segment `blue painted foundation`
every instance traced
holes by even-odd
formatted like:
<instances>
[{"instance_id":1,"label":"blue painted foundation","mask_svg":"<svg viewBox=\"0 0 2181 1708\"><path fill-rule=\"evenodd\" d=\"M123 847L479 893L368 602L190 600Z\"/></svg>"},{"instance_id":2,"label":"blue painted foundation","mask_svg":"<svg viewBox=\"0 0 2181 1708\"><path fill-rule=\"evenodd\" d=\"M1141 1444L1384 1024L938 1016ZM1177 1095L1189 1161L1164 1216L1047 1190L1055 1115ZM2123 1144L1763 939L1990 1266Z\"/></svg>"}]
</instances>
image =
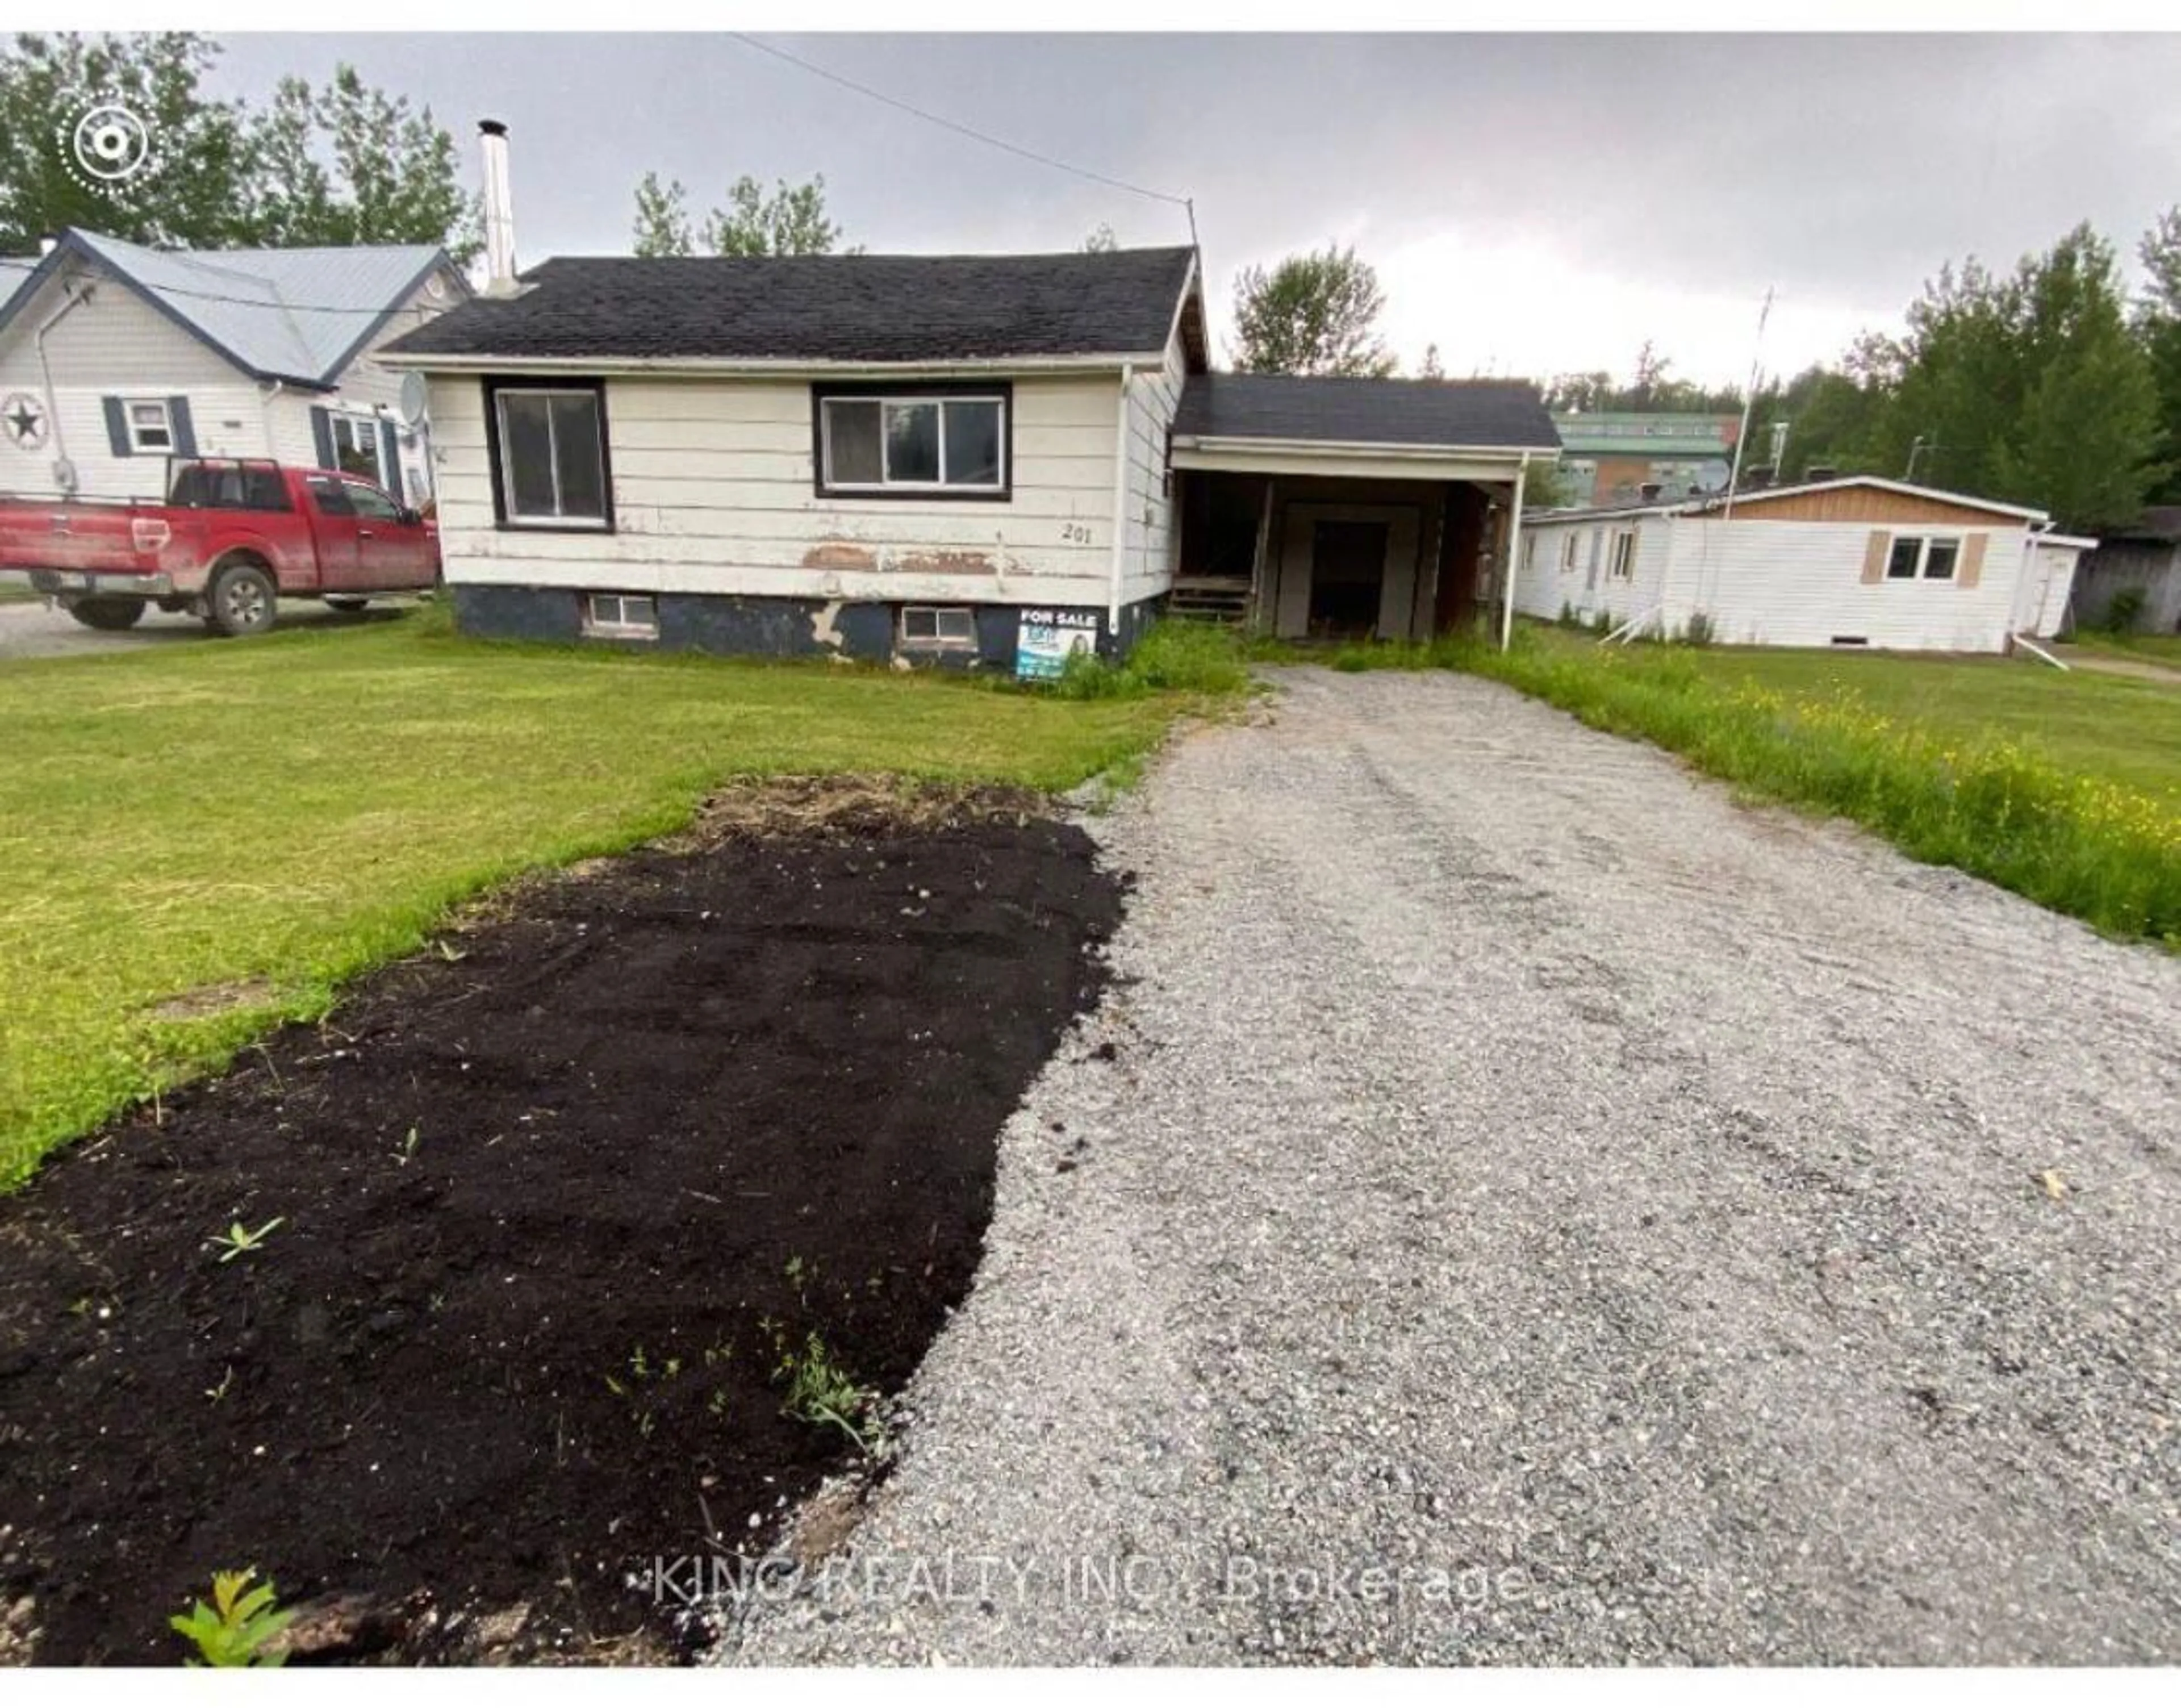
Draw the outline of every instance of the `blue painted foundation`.
<instances>
[{"instance_id":1,"label":"blue painted foundation","mask_svg":"<svg viewBox=\"0 0 2181 1708\"><path fill-rule=\"evenodd\" d=\"M464 634L482 638L528 640L785 659L841 656L861 661L1013 672L1022 607L1011 605L972 605L978 641L975 649L904 646L898 642L900 605L891 602L838 603L820 600L682 593L656 593L657 639L637 641L586 638L583 629L583 602L588 589L454 583L448 587L456 627ZM1116 627L1102 607L1096 611L1097 647L1102 655L1118 660L1135 646L1164 601L1154 598L1124 606ZM830 630L820 632L830 611Z\"/></svg>"}]
</instances>

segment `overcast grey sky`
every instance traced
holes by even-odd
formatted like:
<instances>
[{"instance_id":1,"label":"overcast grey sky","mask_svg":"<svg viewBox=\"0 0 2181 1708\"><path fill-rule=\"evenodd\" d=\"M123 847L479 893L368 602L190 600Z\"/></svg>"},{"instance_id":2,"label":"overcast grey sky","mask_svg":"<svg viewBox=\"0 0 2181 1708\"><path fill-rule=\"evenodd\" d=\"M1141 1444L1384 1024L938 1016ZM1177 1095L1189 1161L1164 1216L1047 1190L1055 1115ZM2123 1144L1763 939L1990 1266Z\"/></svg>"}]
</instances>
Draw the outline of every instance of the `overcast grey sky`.
<instances>
[{"instance_id":1,"label":"overcast grey sky","mask_svg":"<svg viewBox=\"0 0 2181 1708\"><path fill-rule=\"evenodd\" d=\"M1217 329L1239 268L1336 238L1377 264L1389 301L1384 330L1406 364L1436 340L1449 373L1626 369L1647 334L1692 378L1738 380L1748 370L1759 299L1777 286L1767 365L1788 368L1835 354L1861 326L1892 325L1924 277L1968 252L2007 264L2087 217L2128 253L2159 209L2181 199L2181 38L2140 36L1023 36L815 35L764 39L903 99L1108 175L1195 198ZM507 121L521 257L625 251L633 183L648 167L685 180L699 206L741 172L796 180L821 172L847 235L875 252L1070 248L1102 221L1129 245L1187 241L1183 211L1015 158L836 86L725 36L226 36L220 86L259 97L285 71L322 79L339 59L430 106L456 133L473 183L475 118Z\"/></svg>"}]
</instances>

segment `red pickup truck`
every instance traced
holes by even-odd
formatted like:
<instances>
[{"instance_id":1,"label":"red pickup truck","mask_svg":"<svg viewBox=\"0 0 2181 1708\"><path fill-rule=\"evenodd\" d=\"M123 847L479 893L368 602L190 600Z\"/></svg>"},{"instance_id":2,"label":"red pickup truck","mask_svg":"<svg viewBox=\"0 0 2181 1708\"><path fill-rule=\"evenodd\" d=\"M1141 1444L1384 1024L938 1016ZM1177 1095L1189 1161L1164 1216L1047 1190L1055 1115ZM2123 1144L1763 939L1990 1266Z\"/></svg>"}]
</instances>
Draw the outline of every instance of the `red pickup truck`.
<instances>
[{"instance_id":1,"label":"red pickup truck","mask_svg":"<svg viewBox=\"0 0 2181 1708\"><path fill-rule=\"evenodd\" d=\"M235 637L271 628L280 598L312 597L340 608L359 608L373 595L428 589L437 583L440 565L436 526L368 481L341 472L287 467L269 461L171 458L164 503L0 495L0 569L27 571L32 588L56 598L79 621L97 629L124 629L136 622L150 603L168 611L195 611L215 633Z\"/></svg>"}]
</instances>

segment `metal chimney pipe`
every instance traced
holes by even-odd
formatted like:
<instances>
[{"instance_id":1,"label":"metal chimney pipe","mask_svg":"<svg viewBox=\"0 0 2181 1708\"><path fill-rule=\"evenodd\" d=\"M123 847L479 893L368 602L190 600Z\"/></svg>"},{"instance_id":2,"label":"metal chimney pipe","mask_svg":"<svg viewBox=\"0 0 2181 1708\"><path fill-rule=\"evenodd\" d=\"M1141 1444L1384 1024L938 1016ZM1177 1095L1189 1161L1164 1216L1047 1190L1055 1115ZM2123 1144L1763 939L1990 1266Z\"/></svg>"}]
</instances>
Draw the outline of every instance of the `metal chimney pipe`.
<instances>
[{"instance_id":1,"label":"metal chimney pipe","mask_svg":"<svg viewBox=\"0 0 2181 1708\"><path fill-rule=\"evenodd\" d=\"M516 288L515 239L505 124L486 119L478 124L483 163L485 252L488 275L485 289L488 295L511 295Z\"/></svg>"}]
</instances>

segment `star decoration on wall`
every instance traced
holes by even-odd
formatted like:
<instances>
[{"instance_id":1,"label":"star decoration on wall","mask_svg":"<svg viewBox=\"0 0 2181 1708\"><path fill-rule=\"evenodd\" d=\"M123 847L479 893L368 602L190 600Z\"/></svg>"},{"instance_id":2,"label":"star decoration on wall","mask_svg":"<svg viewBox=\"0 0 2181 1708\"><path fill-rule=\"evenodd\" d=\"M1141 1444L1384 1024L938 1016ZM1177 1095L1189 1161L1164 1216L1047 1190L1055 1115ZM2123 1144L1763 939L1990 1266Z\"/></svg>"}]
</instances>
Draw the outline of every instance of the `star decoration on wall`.
<instances>
[{"instance_id":1,"label":"star decoration on wall","mask_svg":"<svg viewBox=\"0 0 2181 1708\"><path fill-rule=\"evenodd\" d=\"M0 401L0 423L13 443L22 449L36 449L44 444L47 430L46 413L38 401L27 394L15 393Z\"/></svg>"}]
</instances>

